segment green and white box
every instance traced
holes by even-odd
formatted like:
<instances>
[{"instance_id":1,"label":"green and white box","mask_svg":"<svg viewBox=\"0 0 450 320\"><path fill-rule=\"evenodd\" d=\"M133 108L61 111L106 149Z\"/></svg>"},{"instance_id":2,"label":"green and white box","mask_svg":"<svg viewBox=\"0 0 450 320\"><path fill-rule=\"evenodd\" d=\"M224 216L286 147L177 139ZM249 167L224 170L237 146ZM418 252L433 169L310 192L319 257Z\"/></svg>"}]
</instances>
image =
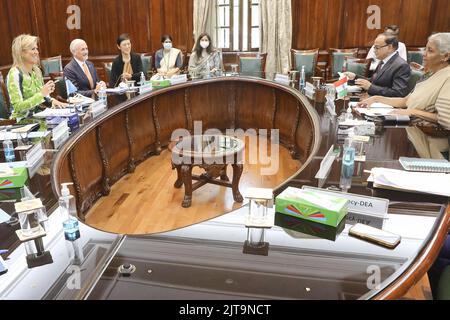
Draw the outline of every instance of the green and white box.
<instances>
[{"instance_id":1,"label":"green and white box","mask_svg":"<svg viewBox=\"0 0 450 320\"><path fill-rule=\"evenodd\" d=\"M337 227L346 216L348 212L348 200L340 197L324 194L312 191L308 191L296 188L289 187L276 198L276 212L296 217L302 219L319 223L334 227Z\"/></svg>"}]
</instances>

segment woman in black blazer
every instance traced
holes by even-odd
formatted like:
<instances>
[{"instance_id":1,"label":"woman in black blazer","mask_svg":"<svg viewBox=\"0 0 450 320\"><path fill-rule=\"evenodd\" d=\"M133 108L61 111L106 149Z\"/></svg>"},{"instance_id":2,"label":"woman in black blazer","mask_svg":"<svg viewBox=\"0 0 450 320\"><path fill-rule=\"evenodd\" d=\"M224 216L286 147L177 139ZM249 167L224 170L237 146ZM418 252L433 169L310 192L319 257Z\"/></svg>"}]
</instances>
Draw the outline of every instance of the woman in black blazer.
<instances>
[{"instance_id":1,"label":"woman in black blazer","mask_svg":"<svg viewBox=\"0 0 450 320\"><path fill-rule=\"evenodd\" d=\"M117 42L117 46L121 53L113 62L111 71L110 82L110 87L117 87L120 81L125 81L132 80L136 81L136 83L140 81L140 76L143 71L143 67L142 62L140 55L131 52L131 42L129 34L123 34L118 37Z\"/></svg>"}]
</instances>

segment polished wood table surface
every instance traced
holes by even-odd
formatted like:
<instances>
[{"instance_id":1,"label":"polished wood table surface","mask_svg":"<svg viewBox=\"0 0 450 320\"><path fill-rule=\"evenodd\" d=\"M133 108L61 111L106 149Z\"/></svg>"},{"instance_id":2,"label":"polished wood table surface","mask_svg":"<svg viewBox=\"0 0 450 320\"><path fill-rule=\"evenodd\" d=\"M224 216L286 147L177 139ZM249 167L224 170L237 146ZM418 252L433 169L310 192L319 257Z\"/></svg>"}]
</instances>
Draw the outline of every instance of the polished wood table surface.
<instances>
[{"instance_id":1,"label":"polished wood table surface","mask_svg":"<svg viewBox=\"0 0 450 320\"><path fill-rule=\"evenodd\" d=\"M76 197L80 220L100 197L107 196L112 185L128 173L133 171L137 164L151 156L156 155L169 145L172 132L180 127L193 132L195 120L202 121L204 130L214 127L224 131L230 128L279 130L280 143L289 148L291 155L302 163L302 167L296 175L275 189L276 195L289 186L317 186L318 182L314 177L324 156L332 145L340 145L336 120L327 115L320 104L314 105L296 90L262 79L239 77L225 77L214 79L190 82L159 90L129 99L122 97L109 97L115 101L106 113L91 121L71 137L54 158L51 173L51 177L54 193L58 196L60 182L74 182L72 192ZM370 290L358 289L353 293L359 297L378 299L399 298L424 275L435 259L446 237L450 222L450 212L447 198L427 195L391 191L372 188L366 181L368 174L364 171L376 167L400 168L397 160L401 156L415 156L419 153L405 128L380 128L366 147L366 162L357 166L350 193L382 197L390 200L390 216L389 225L394 229L405 233L406 240L391 253L371 247L343 235L334 243L321 241L307 242L280 235L280 228L269 232L274 257L280 255L278 262L298 256L299 261L309 261L325 274L341 273L330 265L330 260L311 260L300 252L317 252L317 257L330 251L345 264L348 259L355 259L366 252L368 258L383 266L383 281L380 288ZM242 231L227 229L232 220L240 215L239 211L224 216L216 223L206 222L159 236L175 244L180 236L180 244L166 249L176 251L191 243L187 237L191 235L193 249L199 239L220 243L220 250L230 250L234 247L229 241L236 241L235 236ZM314 285L324 289L323 296L327 296L326 290L332 293L332 283L362 281L360 277L367 267L364 262L360 267L348 265L348 273L342 272L343 279ZM340 160L334 164L324 187L339 186ZM157 245L160 238L156 236L138 240L128 236L130 247L136 241L148 241ZM242 252L232 252L219 255L224 258L230 253L237 259L243 259ZM414 226L413 230L401 229L406 224ZM285 250L299 253L284 255ZM210 232L204 233L203 226L208 227Z\"/></svg>"}]
</instances>

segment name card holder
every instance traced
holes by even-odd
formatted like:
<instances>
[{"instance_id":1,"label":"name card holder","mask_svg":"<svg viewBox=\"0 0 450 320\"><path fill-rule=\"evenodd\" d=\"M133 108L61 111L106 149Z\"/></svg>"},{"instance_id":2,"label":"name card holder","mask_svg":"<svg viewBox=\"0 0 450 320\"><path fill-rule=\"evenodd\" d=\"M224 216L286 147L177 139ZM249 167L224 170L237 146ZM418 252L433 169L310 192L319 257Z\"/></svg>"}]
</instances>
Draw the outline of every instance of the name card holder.
<instances>
[{"instance_id":1,"label":"name card holder","mask_svg":"<svg viewBox=\"0 0 450 320\"><path fill-rule=\"evenodd\" d=\"M187 76L186 74L181 74L179 75L174 75L170 80L171 85L174 85L187 82L188 81Z\"/></svg>"},{"instance_id":2,"label":"name card holder","mask_svg":"<svg viewBox=\"0 0 450 320\"><path fill-rule=\"evenodd\" d=\"M314 85L308 82L306 82L304 92L305 90L305 96L312 100L314 100L315 89Z\"/></svg>"},{"instance_id":3,"label":"name card holder","mask_svg":"<svg viewBox=\"0 0 450 320\"><path fill-rule=\"evenodd\" d=\"M140 86L139 89L139 94L141 94L141 95L152 91L153 89L152 83L150 82L146 82L146 83Z\"/></svg>"},{"instance_id":4,"label":"name card holder","mask_svg":"<svg viewBox=\"0 0 450 320\"><path fill-rule=\"evenodd\" d=\"M42 146L42 145L41 141L35 145L27 152L25 157L27 162L26 166L28 169L29 177L32 178L40 167L44 162L45 151Z\"/></svg>"},{"instance_id":5,"label":"name card holder","mask_svg":"<svg viewBox=\"0 0 450 320\"><path fill-rule=\"evenodd\" d=\"M288 75L278 74L276 74L274 80L274 81L283 85L289 86L290 84L290 79Z\"/></svg>"},{"instance_id":6,"label":"name card holder","mask_svg":"<svg viewBox=\"0 0 450 320\"><path fill-rule=\"evenodd\" d=\"M389 200L381 198L371 197L328 190L306 186L304 185L302 189L341 197L349 200L347 220L347 223L351 224L362 223L377 228L382 229L388 213L389 204Z\"/></svg>"},{"instance_id":7,"label":"name card holder","mask_svg":"<svg viewBox=\"0 0 450 320\"><path fill-rule=\"evenodd\" d=\"M57 149L69 138L70 130L69 126L68 125L68 120L63 120L61 123L52 130L52 134L53 138L52 139L54 146L55 149Z\"/></svg>"},{"instance_id":8,"label":"name card holder","mask_svg":"<svg viewBox=\"0 0 450 320\"><path fill-rule=\"evenodd\" d=\"M335 104L334 98L330 96L326 96L326 102L325 106L328 112L333 116L337 116Z\"/></svg>"},{"instance_id":9,"label":"name card holder","mask_svg":"<svg viewBox=\"0 0 450 320\"><path fill-rule=\"evenodd\" d=\"M107 107L101 102L103 101L98 101L94 103L93 103L90 108L91 108L91 112L90 110L93 119L95 119L107 110Z\"/></svg>"},{"instance_id":10,"label":"name card holder","mask_svg":"<svg viewBox=\"0 0 450 320\"><path fill-rule=\"evenodd\" d=\"M331 168L335 160L339 155L334 150L334 146L333 144L325 156L321 163L320 168L315 177L315 178L319 180L318 185L320 189L324 184L331 170Z\"/></svg>"}]
</instances>

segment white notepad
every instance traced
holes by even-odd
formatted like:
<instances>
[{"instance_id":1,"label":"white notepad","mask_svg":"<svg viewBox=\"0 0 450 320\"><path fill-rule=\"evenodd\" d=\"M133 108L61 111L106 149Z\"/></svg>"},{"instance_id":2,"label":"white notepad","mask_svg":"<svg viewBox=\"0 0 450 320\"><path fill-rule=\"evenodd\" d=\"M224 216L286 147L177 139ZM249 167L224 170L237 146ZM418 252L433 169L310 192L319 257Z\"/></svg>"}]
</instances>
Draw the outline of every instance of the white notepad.
<instances>
[{"instance_id":1,"label":"white notepad","mask_svg":"<svg viewBox=\"0 0 450 320\"><path fill-rule=\"evenodd\" d=\"M373 183L374 187L404 191L424 193L433 194L448 197L450 197L450 175L443 173L434 173L412 172L383 168L373 168L371 177L368 179L373 179Z\"/></svg>"}]
</instances>

